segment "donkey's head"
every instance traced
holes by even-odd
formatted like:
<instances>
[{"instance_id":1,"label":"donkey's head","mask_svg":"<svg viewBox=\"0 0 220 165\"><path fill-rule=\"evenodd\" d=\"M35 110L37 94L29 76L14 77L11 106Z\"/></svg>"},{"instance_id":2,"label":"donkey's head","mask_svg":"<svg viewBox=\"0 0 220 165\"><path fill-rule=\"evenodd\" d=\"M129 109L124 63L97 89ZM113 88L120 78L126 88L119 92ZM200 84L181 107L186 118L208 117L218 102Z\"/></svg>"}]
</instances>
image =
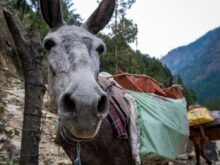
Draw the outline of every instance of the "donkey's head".
<instances>
[{"instance_id":1,"label":"donkey's head","mask_svg":"<svg viewBox=\"0 0 220 165\"><path fill-rule=\"evenodd\" d=\"M48 81L49 85L49 93L52 99L58 105L58 112L60 119L60 128L61 134L67 138L77 140L87 140L92 138L96 135L101 123L101 122L108 112L108 99L106 93L102 90L97 82L97 77L99 70L99 55L105 52L105 44L100 39L95 36L109 21L113 12L115 4L115 0L103 0L95 11L81 27L73 25L68 25L63 21L60 0L41 0L41 10L43 17L49 26L50 27L50 31L44 39L44 43L45 47L48 51L49 73L49 77Z\"/></svg>"}]
</instances>

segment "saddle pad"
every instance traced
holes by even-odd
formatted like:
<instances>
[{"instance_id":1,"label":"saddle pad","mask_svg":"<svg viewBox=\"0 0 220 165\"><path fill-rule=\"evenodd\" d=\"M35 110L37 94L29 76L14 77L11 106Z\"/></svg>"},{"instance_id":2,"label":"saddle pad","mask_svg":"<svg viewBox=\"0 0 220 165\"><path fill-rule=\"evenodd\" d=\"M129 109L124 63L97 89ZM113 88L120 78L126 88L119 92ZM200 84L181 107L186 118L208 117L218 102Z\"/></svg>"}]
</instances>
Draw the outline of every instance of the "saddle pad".
<instances>
[{"instance_id":1,"label":"saddle pad","mask_svg":"<svg viewBox=\"0 0 220 165\"><path fill-rule=\"evenodd\" d=\"M134 97L137 107L137 121L140 128L140 144L139 151L140 157L142 162L151 160L156 161L171 160L176 158L180 154L186 151L187 140L189 135L189 129L187 117L186 103L185 99L172 99L156 95L157 94L144 93L132 91L127 92Z\"/></svg>"}]
</instances>

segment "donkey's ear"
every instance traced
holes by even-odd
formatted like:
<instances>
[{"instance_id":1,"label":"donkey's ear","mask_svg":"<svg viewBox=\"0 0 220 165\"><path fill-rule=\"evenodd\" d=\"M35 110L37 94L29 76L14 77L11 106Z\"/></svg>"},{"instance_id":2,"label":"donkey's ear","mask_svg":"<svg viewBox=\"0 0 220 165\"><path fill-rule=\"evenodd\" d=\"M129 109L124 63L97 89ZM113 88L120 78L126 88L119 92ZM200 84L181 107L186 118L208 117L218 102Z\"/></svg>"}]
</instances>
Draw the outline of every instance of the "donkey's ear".
<instances>
[{"instance_id":1,"label":"donkey's ear","mask_svg":"<svg viewBox=\"0 0 220 165\"><path fill-rule=\"evenodd\" d=\"M50 28L56 28L64 24L64 22L62 14L61 4L60 0L40 0L41 12L44 19L46 21Z\"/></svg>"},{"instance_id":2,"label":"donkey's ear","mask_svg":"<svg viewBox=\"0 0 220 165\"><path fill-rule=\"evenodd\" d=\"M90 32L94 34L97 34L100 30L104 28L107 23L108 23L111 18L114 11L115 4L115 0L102 0L102 1L98 7L92 14L84 24L83 26Z\"/></svg>"}]
</instances>

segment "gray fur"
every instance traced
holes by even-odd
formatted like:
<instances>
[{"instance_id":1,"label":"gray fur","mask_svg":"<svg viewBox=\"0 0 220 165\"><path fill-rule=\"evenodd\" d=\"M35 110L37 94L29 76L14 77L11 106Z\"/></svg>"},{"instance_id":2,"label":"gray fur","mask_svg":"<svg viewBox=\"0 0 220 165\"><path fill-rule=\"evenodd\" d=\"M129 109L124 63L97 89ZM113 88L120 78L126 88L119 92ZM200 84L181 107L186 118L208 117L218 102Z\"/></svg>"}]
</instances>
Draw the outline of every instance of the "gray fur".
<instances>
[{"instance_id":1,"label":"gray fur","mask_svg":"<svg viewBox=\"0 0 220 165\"><path fill-rule=\"evenodd\" d=\"M60 0L41 0L40 2L42 15L49 26L51 28L56 28L64 24L62 13L61 7Z\"/></svg>"},{"instance_id":2,"label":"gray fur","mask_svg":"<svg viewBox=\"0 0 220 165\"><path fill-rule=\"evenodd\" d=\"M94 34L97 34L100 30L104 28L107 23L108 23L112 16L114 10L115 4L115 0L102 0L102 1L99 6L92 14L84 24L83 26L89 31Z\"/></svg>"},{"instance_id":3,"label":"gray fur","mask_svg":"<svg viewBox=\"0 0 220 165\"><path fill-rule=\"evenodd\" d=\"M60 26L60 21L57 21L57 25L51 22L50 17L52 16L47 16L48 12L42 11L44 17L51 28L51 30L44 39L45 46L50 40L49 45L45 47L49 50L48 55L49 70L48 81L48 90L52 100L58 108L58 113L61 125L61 134L67 138L78 140L84 140L93 138L99 129L101 122L108 112L108 100L107 95L101 88L97 82L97 77L99 70L99 52L97 48L103 46L105 51L105 45L102 40L98 38L88 31L86 28L73 25L68 25L64 24ZM56 5L61 4L58 0L49 0L48 4L53 4L54 1ZM41 6L43 3L43 10L47 9L50 10L49 7L45 6L44 0L41 0ZM105 25L110 18L107 15ZM98 15L97 10L95 15ZM102 2L101 5L106 4ZM56 6L57 9L61 7ZM100 5L99 8L103 8ZM60 17L58 20L62 20ZM56 26L56 29L52 28ZM107 1L109 0L102 0Z\"/></svg>"},{"instance_id":4,"label":"gray fur","mask_svg":"<svg viewBox=\"0 0 220 165\"><path fill-rule=\"evenodd\" d=\"M50 40L54 41L56 45L49 51L48 60L50 66L50 70L53 69L53 74L49 70L49 77L48 81L49 89L49 93L51 97L58 106L58 112L62 123L68 131L73 132L82 126L81 130L77 130L79 135L73 135L82 138L91 138L96 134L99 127L102 119L107 115L107 104L106 109L98 121L96 116L97 106L92 104L97 104L101 96L106 95L104 91L103 92L96 81L97 75L99 71L99 55L96 49L100 44L105 45L101 40L85 30L85 29L72 25L72 26L65 25L53 32L51 32L45 37L44 41ZM62 99L66 93L72 93L74 98L73 99L79 107L75 108L78 110L73 110L73 112L66 111L63 106L63 102ZM78 116L77 120L72 120L77 116ZM89 137L87 137L86 133L89 133ZM81 126L77 126L79 122ZM73 125L78 127L76 129ZM84 131L85 128L89 128ZM76 111L81 111L75 113Z\"/></svg>"}]
</instances>

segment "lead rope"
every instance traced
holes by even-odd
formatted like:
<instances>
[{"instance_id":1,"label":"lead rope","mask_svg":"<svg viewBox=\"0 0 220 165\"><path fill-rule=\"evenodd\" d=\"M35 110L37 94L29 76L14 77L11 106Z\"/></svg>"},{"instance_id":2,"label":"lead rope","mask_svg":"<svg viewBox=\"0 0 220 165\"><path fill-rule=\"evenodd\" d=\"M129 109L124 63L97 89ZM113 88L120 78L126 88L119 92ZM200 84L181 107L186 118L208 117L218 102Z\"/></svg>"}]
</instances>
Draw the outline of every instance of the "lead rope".
<instances>
[{"instance_id":1,"label":"lead rope","mask_svg":"<svg viewBox=\"0 0 220 165\"><path fill-rule=\"evenodd\" d=\"M81 164L80 151L80 142L77 142L77 147L76 145L77 152L77 156L75 160L74 161L74 165L83 165Z\"/></svg>"},{"instance_id":2,"label":"lead rope","mask_svg":"<svg viewBox=\"0 0 220 165\"><path fill-rule=\"evenodd\" d=\"M80 142L78 141L76 145L77 155L75 156L77 156L75 160L73 161L72 162L73 165L82 165L81 162L80 154L81 150ZM63 132L64 131L60 131L60 135L62 136L65 141L71 144L75 142L73 141L75 140L69 139L66 137L65 136ZM60 126L62 125L59 123L60 121L58 123L59 130L62 130Z\"/></svg>"},{"instance_id":3,"label":"lead rope","mask_svg":"<svg viewBox=\"0 0 220 165\"><path fill-rule=\"evenodd\" d=\"M80 151L80 142L77 142L77 147L76 145L77 152L77 156L73 163L75 164L73 165L83 165L81 164ZM107 93L110 91L111 87L115 85L115 83L112 83L107 87L106 92Z\"/></svg>"}]
</instances>

